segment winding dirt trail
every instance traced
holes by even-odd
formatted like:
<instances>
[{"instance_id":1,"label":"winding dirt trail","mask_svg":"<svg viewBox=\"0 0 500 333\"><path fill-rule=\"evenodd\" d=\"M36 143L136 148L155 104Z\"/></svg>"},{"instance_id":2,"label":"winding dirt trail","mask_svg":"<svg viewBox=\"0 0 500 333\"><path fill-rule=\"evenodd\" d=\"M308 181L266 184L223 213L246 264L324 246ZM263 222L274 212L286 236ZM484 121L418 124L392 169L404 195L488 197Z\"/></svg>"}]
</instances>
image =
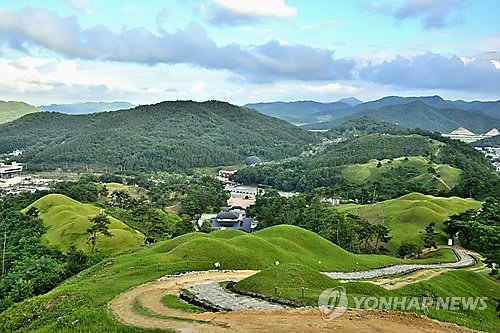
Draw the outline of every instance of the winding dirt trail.
<instances>
[{"instance_id":1,"label":"winding dirt trail","mask_svg":"<svg viewBox=\"0 0 500 333\"><path fill-rule=\"evenodd\" d=\"M161 299L164 295L169 294L177 295L180 289L193 284L230 280L237 281L257 273L254 271L243 271L227 272L209 271L177 276L169 276L150 283L139 286L120 295L109 303L109 310L119 320L128 325L147 328L171 329L181 332L204 332L208 333L251 332L287 333L292 332L329 332L333 331L350 333L369 332L396 332L455 333L476 332L453 324L442 323L419 315L394 311L359 311L349 310L343 315L335 320L325 321L317 308L288 309L273 311L223 312L215 313L208 312L202 313L190 313L168 308L162 304ZM134 310L136 302L149 311L150 315L143 315Z\"/></svg>"}]
</instances>

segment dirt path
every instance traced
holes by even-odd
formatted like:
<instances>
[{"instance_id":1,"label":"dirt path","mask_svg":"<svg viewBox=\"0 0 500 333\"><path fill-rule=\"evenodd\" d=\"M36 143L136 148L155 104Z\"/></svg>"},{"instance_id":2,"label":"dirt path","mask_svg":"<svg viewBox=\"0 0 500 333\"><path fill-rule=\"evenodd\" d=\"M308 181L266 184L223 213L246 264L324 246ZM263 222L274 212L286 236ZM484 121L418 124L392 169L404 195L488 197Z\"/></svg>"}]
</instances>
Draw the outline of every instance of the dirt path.
<instances>
[{"instance_id":1,"label":"dirt path","mask_svg":"<svg viewBox=\"0 0 500 333\"><path fill-rule=\"evenodd\" d=\"M448 333L475 332L452 324L442 323L419 315L394 311L359 311L349 310L339 318L331 321L324 321L318 309L314 308L289 309L273 311L226 312L216 313L207 312L198 314L185 312L165 307L161 302L161 298L167 294L177 294L180 289L189 285L213 281L220 281L229 280L238 281L256 273L256 271L246 271L224 272L209 271L179 276L166 277L154 282L139 286L120 295L109 303L109 310L122 322L128 325L147 328L173 329L182 332L199 332L212 333L235 332L274 332L278 333L299 332L327 332L334 331L350 333L369 332L415 332L436 333L441 332ZM136 302L152 314L143 315L133 309Z\"/></svg>"}]
</instances>

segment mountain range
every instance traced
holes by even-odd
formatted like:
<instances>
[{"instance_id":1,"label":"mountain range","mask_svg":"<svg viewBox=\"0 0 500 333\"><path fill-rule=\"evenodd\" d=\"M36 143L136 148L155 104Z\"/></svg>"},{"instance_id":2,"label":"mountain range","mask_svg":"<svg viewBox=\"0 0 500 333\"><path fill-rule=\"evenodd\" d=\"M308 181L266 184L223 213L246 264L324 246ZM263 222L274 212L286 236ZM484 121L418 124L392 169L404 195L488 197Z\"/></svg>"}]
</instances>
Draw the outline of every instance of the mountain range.
<instances>
[{"instance_id":1,"label":"mountain range","mask_svg":"<svg viewBox=\"0 0 500 333\"><path fill-rule=\"evenodd\" d=\"M249 104L245 106L254 108L265 114L278 117L296 124L308 123L304 127L308 129L329 129L349 119L367 116L374 119L386 121L412 128L420 128L447 133L458 127L466 127L475 132L483 133L498 125L500 121L500 101L484 102L480 101L466 102L461 100L455 101L445 100L439 96L409 97L388 96L378 100L361 103L355 103L346 106L345 100L332 103L306 102L295 102L285 103L281 102Z\"/></svg>"},{"instance_id":2,"label":"mountain range","mask_svg":"<svg viewBox=\"0 0 500 333\"><path fill-rule=\"evenodd\" d=\"M59 104L53 104L37 107L42 111L58 112L68 114L88 114L98 112L109 111L113 111L125 109L129 109L135 107L135 105L128 102L87 102L83 103Z\"/></svg>"}]
</instances>

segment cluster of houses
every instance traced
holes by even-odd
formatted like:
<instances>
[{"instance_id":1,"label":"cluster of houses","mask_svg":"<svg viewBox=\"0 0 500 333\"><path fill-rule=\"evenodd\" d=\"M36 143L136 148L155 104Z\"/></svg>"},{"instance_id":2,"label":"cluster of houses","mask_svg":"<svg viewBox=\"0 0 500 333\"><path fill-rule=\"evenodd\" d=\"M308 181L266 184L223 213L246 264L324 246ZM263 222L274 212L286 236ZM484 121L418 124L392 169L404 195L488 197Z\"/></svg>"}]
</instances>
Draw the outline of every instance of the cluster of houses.
<instances>
[{"instance_id":1,"label":"cluster of houses","mask_svg":"<svg viewBox=\"0 0 500 333\"><path fill-rule=\"evenodd\" d=\"M19 163L13 162L10 164L0 163L0 196L10 195L14 195L29 192L33 193L39 191L44 191L49 189L49 185L54 180L44 179L28 176L22 176L23 166Z\"/></svg>"},{"instance_id":2,"label":"cluster of houses","mask_svg":"<svg viewBox=\"0 0 500 333\"><path fill-rule=\"evenodd\" d=\"M483 153L488 159L492 160L492 162L495 167L497 172L500 172L500 148L492 147L475 147L475 149Z\"/></svg>"}]
</instances>

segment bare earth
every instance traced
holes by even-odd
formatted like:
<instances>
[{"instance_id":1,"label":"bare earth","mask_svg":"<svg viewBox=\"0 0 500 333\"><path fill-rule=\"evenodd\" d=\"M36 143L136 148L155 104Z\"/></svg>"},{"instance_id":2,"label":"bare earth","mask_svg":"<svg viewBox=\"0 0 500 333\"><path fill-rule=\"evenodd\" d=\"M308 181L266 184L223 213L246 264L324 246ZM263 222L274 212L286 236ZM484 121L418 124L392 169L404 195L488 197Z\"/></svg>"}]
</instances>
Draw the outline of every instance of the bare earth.
<instances>
[{"instance_id":1,"label":"bare earth","mask_svg":"<svg viewBox=\"0 0 500 333\"><path fill-rule=\"evenodd\" d=\"M109 303L109 310L122 322L128 325L147 328L173 329L182 332L203 332L208 333L231 332L267 332L271 333L308 332L344 332L348 333L371 332L406 332L447 333L476 332L453 324L442 323L419 315L394 311L361 311L349 310L339 318L329 321L323 319L318 309L314 308L289 309L273 311L224 312L216 313L207 312L198 314L185 312L165 307L161 302L161 298L167 294L177 295L180 289L193 284L215 281L222 281L229 280L238 281L256 273L256 271L246 271L224 272L212 271L168 277L134 288L120 295ZM156 317L137 314L133 307L136 301L149 310L157 315Z\"/></svg>"}]
</instances>

